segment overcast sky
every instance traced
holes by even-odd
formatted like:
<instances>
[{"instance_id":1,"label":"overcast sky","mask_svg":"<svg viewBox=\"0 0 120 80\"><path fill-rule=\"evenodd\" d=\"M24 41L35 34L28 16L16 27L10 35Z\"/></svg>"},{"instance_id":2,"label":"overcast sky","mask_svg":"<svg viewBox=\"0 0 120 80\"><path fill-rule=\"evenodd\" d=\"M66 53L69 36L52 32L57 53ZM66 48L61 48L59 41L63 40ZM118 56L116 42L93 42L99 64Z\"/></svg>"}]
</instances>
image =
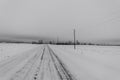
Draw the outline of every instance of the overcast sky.
<instances>
[{"instance_id":1,"label":"overcast sky","mask_svg":"<svg viewBox=\"0 0 120 80\"><path fill-rule=\"evenodd\" d=\"M120 0L0 0L0 39L6 38L9 39L14 39L12 38L21 39L54 39L58 36L60 40L72 40L73 36L72 31L75 27L76 31L76 35L78 40L83 41L109 41L107 40L114 41L119 41L120 39Z\"/></svg>"}]
</instances>

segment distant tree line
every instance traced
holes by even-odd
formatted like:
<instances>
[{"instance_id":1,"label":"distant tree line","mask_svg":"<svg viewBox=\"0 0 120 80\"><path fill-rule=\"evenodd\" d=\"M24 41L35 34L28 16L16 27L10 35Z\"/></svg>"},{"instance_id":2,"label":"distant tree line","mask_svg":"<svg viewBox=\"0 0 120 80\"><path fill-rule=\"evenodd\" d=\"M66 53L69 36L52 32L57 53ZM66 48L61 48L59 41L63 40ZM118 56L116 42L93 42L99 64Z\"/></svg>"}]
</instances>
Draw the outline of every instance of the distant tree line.
<instances>
[{"instance_id":1,"label":"distant tree line","mask_svg":"<svg viewBox=\"0 0 120 80\"><path fill-rule=\"evenodd\" d=\"M74 45L74 42L72 41L60 41L62 42L58 41L60 42L56 41L58 42L52 41L45 41L41 40L28 42L24 41L18 41L12 40L14 41L10 40L1 40L0 43L20 43L33 44L48 44L61 45ZM113 44L99 43L85 42L80 42L77 40L76 39L75 45L90 45L103 46L120 46L119 44L115 45Z\"/></svg>"},{"instance_id":2,"label":"distant tree line","mask_svg":"<svg viewBox=\"0 0 120 80\"><path fill-rule=\"evenodd\" d=\"M117 45L104 43L98 43L86 42L79 42L78 39L75 43L75 45L90 45L103 46L120 46L119 44ZM49 41L49 44L62 45L74 45L74 42L70 41L65 41L67 42L62 41L64 42L59 42Z\"/></svg>"}]
</instances>

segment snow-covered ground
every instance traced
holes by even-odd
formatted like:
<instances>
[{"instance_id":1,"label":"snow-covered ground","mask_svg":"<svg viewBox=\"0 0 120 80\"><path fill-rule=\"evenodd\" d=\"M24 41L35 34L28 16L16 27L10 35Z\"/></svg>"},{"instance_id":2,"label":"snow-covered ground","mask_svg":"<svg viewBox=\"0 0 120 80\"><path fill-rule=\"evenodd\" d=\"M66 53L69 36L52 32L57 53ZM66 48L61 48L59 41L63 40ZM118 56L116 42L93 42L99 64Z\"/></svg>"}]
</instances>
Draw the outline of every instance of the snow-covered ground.
<instances>
[{"instance_id":1,"label":"snow-covered ground","mask_svg":"<svg viewBox=\"0 0 120 80\"><path fill-rule=\"evenodd\" d=\"M50 46L45 45L41 45L25 44L0 44L0 55L1 59L0 64L0 80L62 80L64 77L64 80L120 80L120 47L118 46L87 46L79 45L75 51L73 48L73 46L63 45L48 45Z\"/></svg>"},{"instance_id":2,"label":"snow-covered ground","mask_svg":"<svg viewBox=\"0 0 120 80\"><path fill-rule=\"evenodd\" d=\"M4 60L13 56L18 55L16 54L21 54L21 53L29 50L37 46L38 45L25 44L21 44L7 43L0 43L0 61Z\"/></svg>"},{"instance_id":3,"label":"snow-covered ground","mask_svg":"<svg viewBox=\"0 0 120 80\"><path fill-rule=\"evenodd\" d=\"M57 46L53 45L55 46L51 46L54 51L68 67L71 72L73 72L77 79L82 80L120 80L120 47L118 46L82 46L84 45L80 46L77 46L77 49L75 50L74 51L73 46Z\"/></svg>"}]
</instances>

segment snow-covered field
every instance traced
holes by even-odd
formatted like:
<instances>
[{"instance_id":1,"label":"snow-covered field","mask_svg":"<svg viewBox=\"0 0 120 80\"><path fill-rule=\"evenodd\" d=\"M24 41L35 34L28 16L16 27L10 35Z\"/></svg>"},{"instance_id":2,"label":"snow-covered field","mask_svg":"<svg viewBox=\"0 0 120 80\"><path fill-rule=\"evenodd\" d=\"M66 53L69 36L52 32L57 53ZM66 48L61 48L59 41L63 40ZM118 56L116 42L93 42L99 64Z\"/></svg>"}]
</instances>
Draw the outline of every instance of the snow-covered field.
<instances>
[{"instance_id":1,"label":"snow-covered field","mask_svg":"<svg viewBox=\"0 0 120 80\"><path fill-rule=\"evenodd\" d=\"M36 47L36 45L26 44L20 44L6 43L0 43L0 61L7 59L10 57L14 56L18 54L20 54L35 47Z\"/></svg>"},{"instance_id":2,"label":"snow-covered field","mask_svg":"<svg viewBox=\"0 0 120 80\"><path fill-rule=\"evenodd\" d=\"M120 47L118 46L85 46L81 45L83 46L77 46L77 49L75 50L74 51L73 46L51 46L54 51L68 67L71 72L73 72L77 79L78 78L80 80L120 80Z\"/></svg>"},{"instance_id":3,"label":"snow-covered field","mask_svg":"<svg viewBox=\"0 0 120 80\"><path fill-rule=\"evenodd\" d=\"M67 77L63 80L120 80L120 47L118 46L89 46L79 45L75 51L73 48L73 46L63 45L48 45L50 46L45 45L41 45L25 44L0 44L0 80L61 80L64 78L58 78L61 77ZM59 74L59 75L56 74L60 73Z\"/></svg>"}]
</instances>

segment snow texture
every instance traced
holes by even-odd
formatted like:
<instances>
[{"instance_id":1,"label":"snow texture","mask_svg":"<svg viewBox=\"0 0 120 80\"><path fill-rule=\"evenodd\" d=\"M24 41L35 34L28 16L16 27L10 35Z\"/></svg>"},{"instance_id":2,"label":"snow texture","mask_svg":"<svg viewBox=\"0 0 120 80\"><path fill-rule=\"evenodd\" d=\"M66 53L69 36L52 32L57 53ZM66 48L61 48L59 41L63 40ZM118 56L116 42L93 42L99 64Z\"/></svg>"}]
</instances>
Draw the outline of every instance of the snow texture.
<instances>
[{"instance_id":1,"label":"snow texture","mask_svg":"<svg viewBox=\"0 0 120 80\"><path fill-rule=\"evenodd\" d=\"M0 80L120 80L120 47L118 46L86 46L80 45L82 46L77 46L77 48L78 49L74 50L73 46L57 45L42 45L24 44L0 44L1 53L0 51L0 53L2 58L0 62Z\"/></svg>"}]
</instances>

